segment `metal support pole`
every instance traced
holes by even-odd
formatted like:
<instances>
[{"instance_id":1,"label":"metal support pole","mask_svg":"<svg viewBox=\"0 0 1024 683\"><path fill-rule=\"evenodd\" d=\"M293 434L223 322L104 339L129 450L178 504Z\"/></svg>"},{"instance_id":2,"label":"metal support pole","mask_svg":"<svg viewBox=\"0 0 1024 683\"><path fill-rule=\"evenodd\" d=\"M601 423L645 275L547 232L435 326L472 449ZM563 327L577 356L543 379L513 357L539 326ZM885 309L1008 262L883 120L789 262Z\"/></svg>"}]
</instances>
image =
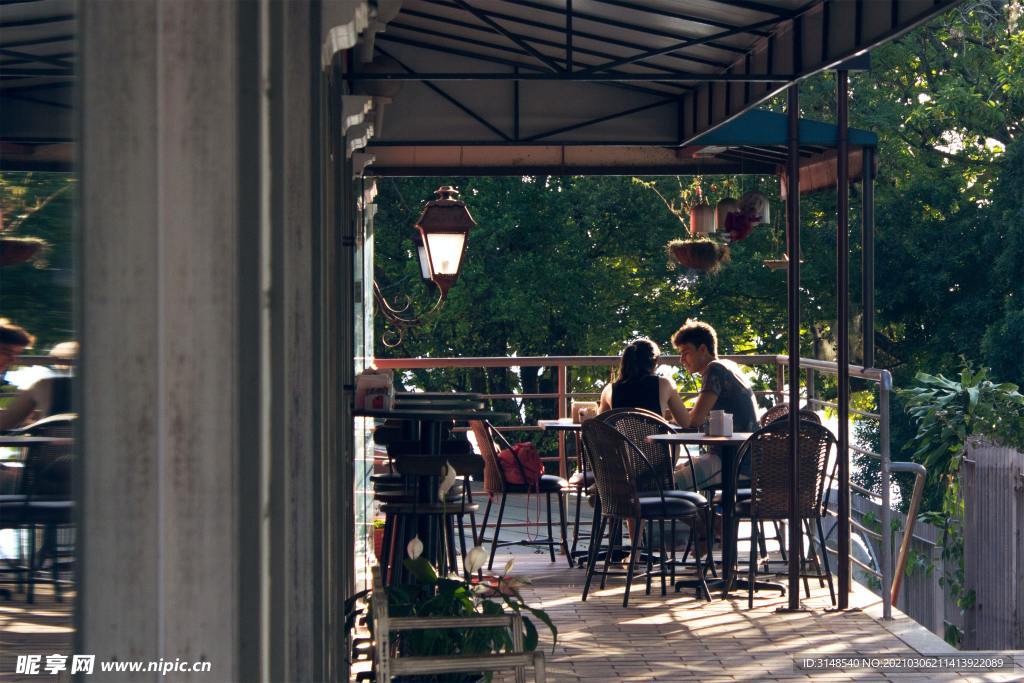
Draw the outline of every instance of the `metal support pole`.
<instances>
[{"instance_id":1,"label":"metal support pole","mask_svg":"<svg viewBox=\"0 0 1024 683\"><path fill-rule=\"evenodd\" d=\"M880 553L882 582L883 619L892 619L892 603L891 596L893 572L891 559L892 541L890 491L891 487L890 458L890 432L889 425L890 403L890 393L892 389L892 378L888 370L883 370L879 382L880 448L882 496L881 513L881 549Z\"/></svg>"},{"instance_id":2,"label":"metal support pole","mask_svg":"<svg viewBox=\"0 0 1024 683\"><path fill-rule=\"evenodd\" d=\"M874 147L863 147L862 152L863 167L862 174L863 182L862 203L862 280L861 284L862 320L862 363L865 368L875 367L874 330L874 307L875 233L874 210Z\"/></svg>"},{"instance_id":3,"label":"metal support pole","mask_svg":"<svg viewBox=\"0 0 1024 683\"><path fill-rule=\"evenodd\" d=\"M557 370L557 418L561 419L570 415L567 404L568 385L567 368L565 365L559 364ZM567 458L565 444L565 432L560 430L558 431L559 450L559 476L564 479L568 477Z\"/></svg>"},{"instance_id":4,"label":"metal support pole","mask_svg":"<svg viewBox=\"0 0 1024 683\"><path fill-rule=\"evenodd\" d=\"M837 301L838 379L838 427L837 431L839 476L838 504L839 509L838 548L838 609L847 609L849 605L850 575L850 513L849 400L849 278L848 270L849 250L849 182L848 107L848 71L839 69L837 76L837 225L836 252L837 266L836 297Z\"/></svg>"},{"instance_id":5,"label":"metal support pole","mask_svg":"<svg viewBox=\"0 0 1024 683\"><path fill-rule=\"evenodd\" d=\"M793 82L788 89L788 105L787 212L788 297L787 302L789 327L788 333L789 394L791 407L789 416L791 481L789 500L788 610L798 610L800 606L800 592L799 579L801 554L798 550L803 542L800 521L798 513L799 495L798 449L800 370L800 336L799 285L800 281L799 220L799 177L800 167L799 144L799 85Z\"/></svg>"}]
</instances>

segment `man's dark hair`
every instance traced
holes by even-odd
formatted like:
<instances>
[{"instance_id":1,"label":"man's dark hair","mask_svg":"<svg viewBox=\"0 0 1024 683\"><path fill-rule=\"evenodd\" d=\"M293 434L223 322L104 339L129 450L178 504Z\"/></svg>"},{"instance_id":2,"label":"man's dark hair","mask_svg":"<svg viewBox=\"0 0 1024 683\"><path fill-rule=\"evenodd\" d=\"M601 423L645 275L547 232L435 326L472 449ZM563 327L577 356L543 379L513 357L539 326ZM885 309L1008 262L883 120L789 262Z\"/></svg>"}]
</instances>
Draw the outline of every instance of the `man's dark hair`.
<instances>
[{"instance_id":1,"label":"man's dark hair","mask_svg":"<svg viewBox=\"0 0 1024 683\"><path fill-rule=\"evenodd\" d=\"M35 343L35 337L29 333L23 328L13 323L9 320L5 318L0 318L0 344L30 347Z\"/></svg>"},{"instance_id":2,"label":"man's dark hair","mask_svg":"<svg viewBox=\"0 0 1024 683\"><path fill-rule=\"evenodd\" d=\"M685 324L673 335L672 344L677 350L681 348L683 344L692 344L696 349L704 344L712 355L717 356L717 334L712 326L703 322L688 319Z\"/></svg>"}]
</instances>

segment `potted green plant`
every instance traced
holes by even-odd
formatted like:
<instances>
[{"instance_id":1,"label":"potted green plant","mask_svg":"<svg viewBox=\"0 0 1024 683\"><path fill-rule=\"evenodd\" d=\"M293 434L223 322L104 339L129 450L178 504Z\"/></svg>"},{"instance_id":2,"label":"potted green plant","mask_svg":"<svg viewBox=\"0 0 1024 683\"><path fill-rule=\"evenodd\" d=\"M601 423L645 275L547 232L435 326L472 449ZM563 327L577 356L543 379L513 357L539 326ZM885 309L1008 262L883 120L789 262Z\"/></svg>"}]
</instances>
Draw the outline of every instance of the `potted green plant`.
<instances>
[{"instance_id":1,"label":"potted green plant","mask_svg":"<svg viewBox=\"0 0 1024 683\"><path fill-rule=\"evenodd\" d=\"M382 555L383 542L384 538L385 520L382 518L375 518L372 522L372 539L374 554L379 563L383 563L384 559Z\"/></svg>"},{"instance_id":2,"label":"potted green plant","mask_svg":"<svg viewBox=\"0 0 1024 683\"><path fill-rule=\"evenodd\" d=\"M460 576L440 577L431 563L416 552L419 548L410 547L410 558L403 562L412 582L389 586L383 596L376 593L369 596L371 601L386 599L389 617L463 617L496 616L513 611L522 615L523 631L521 635L524 651L535 651L540 638L536 626L526 613L544 623L557 641L557 628L545 612L527 605L520 594L521 587L529 583L528 579L510 575L511 560L501 576L473 576L487 558L487 552L478 545L467 555L468 580ZM514 639L510 628L477 628L428 629L398 632L389 635L391 646L400 656L437 657L460 655L483 655L513 651ZM397 677L392 680L404 683L462 683L491 680L491 673L443 674ZM372 619L368 623L373 634L374 628Z\"/></svg>"}]
</instances>

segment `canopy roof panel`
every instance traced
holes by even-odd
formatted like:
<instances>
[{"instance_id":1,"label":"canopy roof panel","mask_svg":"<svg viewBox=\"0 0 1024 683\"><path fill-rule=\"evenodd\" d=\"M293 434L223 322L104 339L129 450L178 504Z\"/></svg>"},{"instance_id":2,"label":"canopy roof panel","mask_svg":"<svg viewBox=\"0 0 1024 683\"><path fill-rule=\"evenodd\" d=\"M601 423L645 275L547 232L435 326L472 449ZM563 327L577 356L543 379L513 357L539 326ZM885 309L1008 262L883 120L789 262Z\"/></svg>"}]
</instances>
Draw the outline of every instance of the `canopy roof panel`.
<instances>
[{"instance_id":1,"label":"canopy roof panel","mask_svg":"<svg viewBox=\"0 0 1024 683\"><path fill-rule=\"evenodd\" d=\"M76 0L23 0L19 2L4 3L0 12L0 163L7 167L47 169L68 167L71 156L72 120L74 75L77 58L77 23L75 15Z\"/></svg>"},{"instance_id":2,"label":"canopy roof panel","mask_svg":"<svg viewBox=\"0 0 1024 683\"><path fill-rule=\"evenodd\" d=\"M373 62L352 59L347 66L354 92L389 97L382 129L376 131L370 150L383 156L385 147L556 146L687 146L795 82L861 54L957 4L958 0L692 0L685 3L667 0L404 0L396 16L364 46L363 57Z\"/></svg>"}]
</instances>

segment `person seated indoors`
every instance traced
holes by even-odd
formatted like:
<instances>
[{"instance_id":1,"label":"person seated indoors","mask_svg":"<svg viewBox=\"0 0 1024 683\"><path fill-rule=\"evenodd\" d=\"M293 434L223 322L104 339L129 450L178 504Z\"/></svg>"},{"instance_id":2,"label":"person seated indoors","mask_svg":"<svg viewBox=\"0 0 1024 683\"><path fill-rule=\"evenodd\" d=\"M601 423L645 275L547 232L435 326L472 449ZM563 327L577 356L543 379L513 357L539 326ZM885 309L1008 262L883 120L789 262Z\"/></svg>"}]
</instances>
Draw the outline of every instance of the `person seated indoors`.
<instances>
[{"instance_id":1,"label":"person seated indoors","mask_svg":"<svg viewBox=\"0 0 1024 683\"><path fill-rule=\"evenodd\" d=\"M64 374L55 374L39 379L27 388L19 391L0 412L0 431L13 429L43 418L72 411L71 396L72 377ZM57 359L58 364L70 364L77 355L78 343L73 341L59 343L51 349L49 355Z\"/></svg>"},{"instance_id":2,"label":"person seated indoors","mask_svg":"<svg viewBox=\"0 0 1024 683\"><path fill-rule=\"evenodd\" d=\"M718 358L717 335L712 325L689 319L673 336L672 343L680 355L680 362L688 373L702 375L701 389L694 407L688 411L684 419L676 419L682 427L700 428L711 410L722 410L733 415L733 429L738 432L751 432L757 430L757 413L755 397L751 385L735 362ZM715 449L711 451L693 456L691 470L689 458L681 458L676 469L677 488L697 491L721 483L721 456ZM749 461L741 472L749 475Z\"/></svg>"},{"instance_id":3,"label":"person seated indoors","mask_svg":"<svg viewBox=\"0 0 1024 683\"><path fill-rule=\"evenodd\" d=\"M24 329L5 318L0 318L0 381L3 378L9 368L23 351L34 344L35 338ZM5 466L0 462L0 494L15 492L20 478L20 469ZM0 418L7 414L7 410L1 410ZM0 422L0 429L8 429L11 427L4 426Z\"/></svg>"},{"instance_id":4,"label":"person seated indoors","mask_svg":"<svg viewBox=\"0 0 1024 683\"><path fill-rule=\"evenodd\" d=\"M628 344L622 354L616 380L605 386L601 394L598 412L602 413L616 408L638 408L645 409L670 419L674 418L677 422L686 419L687 412L671 379L654 374L661 354L657 344L648 338L638 338Z\"/></svg>"}]
</instances>

